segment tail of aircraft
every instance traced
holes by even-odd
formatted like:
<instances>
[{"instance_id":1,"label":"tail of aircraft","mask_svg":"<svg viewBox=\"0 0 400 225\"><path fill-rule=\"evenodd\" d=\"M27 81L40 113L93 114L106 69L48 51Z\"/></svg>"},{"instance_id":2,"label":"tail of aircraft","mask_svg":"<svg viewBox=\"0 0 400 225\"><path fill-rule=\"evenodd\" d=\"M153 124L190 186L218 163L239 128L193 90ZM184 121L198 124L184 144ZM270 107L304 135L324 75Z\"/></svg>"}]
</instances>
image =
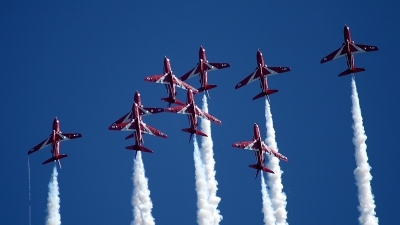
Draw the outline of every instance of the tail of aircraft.
<instances>
[{"instance_id":1,"label":"tail of aircraft","mask_svg":"<svg viewBox=\"0 0 400 225\"><path fill-rule=\"evenodd\" d=\"M161 98L162 101L169 103L169 107L171 104L186 105L185 104L177 99L176 98L174 102L173 99L169 98Z\"/></svg>"},{"instance_id":2,"label":"tail of aircraft","mask_svg":"<svg viewBox=\"0 0 400 225\"><path fill-rule=\"evenodd\" d=\"M339 77L355 73L365 71L365 69L363 68L353 68L352 70L348 69L339 74L338 77Z\"/></svg>"},{"instance_id":3,"label":"tail of aircraft","mask_svg":"<svg viewBox=\"0 0 400 225\"><path fill-rule=\"evenodd\" d=\"M67 154L61 154L56 157L52 157L41 164L43 165L57 160L59 164L59 165L61 169L61 166L60 159L64 158L68 156Z\"/></svg>"},{"instance_id":4,"label":"tail of aircraft","mask_svg":"<svg viewBox=\"0 0 400 225\"><path fill-rule=\"evenodd\" d=\"M144 152L153 153L153 151L140 145L131 145L133 146L128 146L124 148L128 150L132 150L136 151L135 157L136 159L137 152L140 151Z\"/></svg>"},{"instance_id":5,"label":"tail of aircraft","mask_svg":"<svg viewBox=\"0 0 400 225\"><path fill-rule=\"evenodd\" d=\"M278 90L267 90L267 92L262 92L257 95L252 99L255 100L262 97L267 96L274 93L278 92Z\"/></svg>"},{"instance_id":6,"label":"tail of aircraft","mask_svg":"<svg viewBox=\"0 0 400 225\"><path fill-rule=\"evenodd\" d=\"M274 175L274 172L268 168L263 166L260 166L256 164L252 164L250 165L249 166L249 167L257 170L255 177L256 178L257 178L258 172L261 170L265 172L273 173Z\"/></svg>"},{"instance_id":7,"label":"tail of aircraft","mask_svg":"<svg viewBox=\"0 0 400 225\"><path fill-rule=\"evenodd\" d=\"M208 84L208 85L205 86L207 87L202 87L198 89L196 89L200 92L212 89L212 88L216 88L218 86L216 85L212 85Z\"/></svg>"},{"instance_id":8,"label":"tail of aircraft","mask_svg":"<svg viewBox=\"0 0 400 225\"><path fill-rule=\"evenodd\" d=\"M181 129L183 130L181 131L186 132L191 134L189 139L189 143L192 138L192 135L195 134L202 136L208 137L206 134L198 130L195 130L190 128Z\"/></svg>"}]
</instances>

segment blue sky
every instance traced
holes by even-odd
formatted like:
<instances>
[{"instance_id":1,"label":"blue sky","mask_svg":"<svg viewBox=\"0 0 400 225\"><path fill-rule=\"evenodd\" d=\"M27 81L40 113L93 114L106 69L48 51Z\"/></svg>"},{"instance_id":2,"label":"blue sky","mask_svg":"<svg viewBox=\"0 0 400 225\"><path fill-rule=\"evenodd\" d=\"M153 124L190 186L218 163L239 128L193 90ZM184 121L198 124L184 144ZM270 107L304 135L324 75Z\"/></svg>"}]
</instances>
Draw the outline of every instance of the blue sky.
<instances>
[{"instance_id":1,"label":"blue sky","mask_svg":"<svg viewBox=\"0 0 400 225\"><path fill-rule=\"evenodd\" d=\"M162 73L163 57L168 56L175 74L179 77L197 65L199 45L204 45L209 62L230 62L231 68L209 73L209 83L219 87L210 91L209 112L222 121L222 125L211 124L220 201L219 208L224 218L221 224L262 224L260 179L254 180L254 171L247 167L255 161L252 153L231 147L232 142L251 140L253 122L258 123L265 138L264 100L251 100L260 90L257 82L237 90L233 87L256 67L256 50L261 49L267 66L289 66L293 71L268 78L269 87L280 91L271 96L271 106L279 151L290 159L288 163L282 162L284 192L287 196L288 222L292 224L356 224L359 215L357 193L353 171L355 167L350 92L350 76L338 78L338 74L347 68L344 57L322 65L319 60L342 45L344 23L350 27L353 40L357 43L379 46L378 52L355 55L355 65L367 69L356 76L357 85L367 138L369 162L372 168L372 187L380 224L398 224L400 220L394 211L400 207L398 164L399 128L399 79L398 58L400 34L398 27L400 4L396 2L374 3L339 1L328 3L309 1L296 2L244 1L239 2L225 1L178 2L88 1L53 2L3 1L0 5L0 44L1 140L0 179L1 224L28 224L28 184L27 151L50 135L52 119L58 116L62 132L80 132L83 138L61 144L61 152L70 155L63 161L63 168L59 173L62 224L129 224L133 218L131 202L133 153L123 149L133 141L124 141L125 133L109 131L106 127L130 110L135 90L141 93L143 105L151 107L167 107L159 98L168 97L162 85L144 82L143 77ZM196 224L196 197L194 179L193 145L187 143L188 135L179 130L188 126L185 116L164 113L143 118L146 123L166 133L168 140L146 135L144 146L153 150L153 154L142 154L153 202L153 215L157 224ZM40 165L51 156L48 147L30 156L32 224L44 224L48 187L53 165ZM192 86L199 87L198 78L187 80ZM186 93L178 89L178 99L185 101ZM202 95L194 98L200 106Z\"/></svg>"}]
</instances>

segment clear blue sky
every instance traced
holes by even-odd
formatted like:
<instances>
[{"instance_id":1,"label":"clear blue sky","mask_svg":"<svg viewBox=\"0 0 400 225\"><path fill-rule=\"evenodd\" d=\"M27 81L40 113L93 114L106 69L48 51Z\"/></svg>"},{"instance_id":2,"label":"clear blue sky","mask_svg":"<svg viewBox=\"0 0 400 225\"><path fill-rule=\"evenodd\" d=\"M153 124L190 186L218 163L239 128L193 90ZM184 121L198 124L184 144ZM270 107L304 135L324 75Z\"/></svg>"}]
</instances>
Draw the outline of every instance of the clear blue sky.
<instances>
[{"instance_id":1,"label":"clear blue sky","mask_svg":"<svg viewBox=\"0 0 400 225\"><path fill-rule=\"evenodd\" d=\"M280 90L270 98L279 151L290 159L288 163L282 162L284 191L287 195L288 223L293 224L357 224L358 209L357 189L353 172L355 168L350 92L351 76L337 78L338 74L347 68L343 58L321 65L320 60L343 43L343 25L347 24L356 43L377 45L380 51L355 55L355 66L367 68L365 72L357 74L356 79L367 138L369 162L372 167L372 187L375 198L377 215L381 224L400 224L400 219L395 211L400 208L399 181L399 88L400 83L398 61L400 49L399 14L400 2L370 3L343 0L330 3L282 1L200 1L196 3L183 2L127 1L77 1L59 2L1 1L0 6L0 104L1 137L0 180L0 224L28 224L28 184L27 151L49 135L53 118L58 116L62 132L82 132L83 138L61 144L61 152L70 155L63 161L63 168L59 173L62 224L130 224L132 217L131 195L133 187L131 178L134 153L123 149L133 141L124 141L125 133L109 131L106 127L130 110L135 90L140 91L144 106L167 107L159 98L168 96L163 85L143 82L143 77L162 73L164 55L170 58L172 69L178 78L197 64L199 46L204 45L209 61L230 62L231 68L209 73L209 83L219 85L210 91L209 111L223 122L221 126L212 124L218 187L217 195L222 198L219 208L224 218L221 224L263 224L260 178L254 181L254 171L247 166L254 163L253 153L230 147L233 142L251 139L253 122L258 123L265 138L264 100L251 100L260 90L257 82L235 91L233 87L256 67L256 50L261 49L268 66L289 66L293 71L268 78L270 88ZM194 178L193 145L187 143L188 135L179 130L188 126L187 119L181 115L163 113L143 118L146 123L166 133L168 140L146 135L144 146L153 150L153 154L143 154L153 205L153 215L157 224L195 224L197 207ZM32 225L45 222L48 186L53 166L40 164L50 157L50 147L31 155ZM193 78L187 83L199 88L198 78ZM185 101L185 92L178 89L178 99ZM195 96L196 103L201 104L201 96Z\"/></svg>"}]
</instances>

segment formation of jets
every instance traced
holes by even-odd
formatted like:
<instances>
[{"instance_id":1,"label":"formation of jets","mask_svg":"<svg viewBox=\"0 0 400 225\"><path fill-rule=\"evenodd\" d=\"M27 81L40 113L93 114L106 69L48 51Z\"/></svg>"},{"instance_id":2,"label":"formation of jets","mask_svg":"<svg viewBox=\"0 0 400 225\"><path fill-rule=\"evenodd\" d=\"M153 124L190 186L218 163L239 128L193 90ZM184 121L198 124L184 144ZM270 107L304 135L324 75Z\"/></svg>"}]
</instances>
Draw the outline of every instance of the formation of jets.
<instances>
[{"instance_id":1,"label":"formation of jets","mask_svg":"<svg viewBox=\"0 0 400 225\"><path fill-rule=\"evenodd\" d=\"M208 91L218 86L208 83L208 72L231 67L229 63L219 63L209 62L206 58L205 49L200 45L199 54L199 63L192 69L183 75L180 79L176 77L172 71L170 61L165 55L164 62L163 74L144 77L144 81L164 84L168 93L168 97L160 99L168 104L167 109L152 107L144 107L141 102L140 93L136 91L132 107L130 111L108 127L109 130L128 131L133 132L124 139L135 138L135 145L125 147L129 150L140 151L152 153L153 151L143 146L144 141L143 134L149 134L163 138L167 138L166 134L144 123L141 117L164 112L169 112L188 115L190 127L181 130L190 133L189 142L194 134L207 137L207 135L198 129L197 117L209 120L217 124L223 124L220 120L200 109L194 102L194 94L205 91L209 99L210 97ZM377 51L378 47L374 46L357 44L351 39L349 27L345 24L344 31L344 42L341 47L325 57L320 61L323 63L345 56L347 60L348 69L338 75L340 76L357 73L366 70L363 68L358 68L354 66L354 54L373 51ZM269 95L278 92L278 90L268 88L267 77L273 75L291 71L290 67L269 67L265 64L263 56L260 50L256 50L257 66L254 71L235 86L235 90L257 80L260 80L261 93L257 94L253 99L254 100L265 96L269 101ZM256 159L256 163L248 166L257 170L255 176L256 179L259 171L274 173L272 170L264 166L265 161L264 154L270 154L284 161L289 161L286 157L268 146L262 141L258 125L255 122L253 132L253 140L245 142L237 142L232 144L232 147L245 149L253 151ZM59 126L59 122L56 116L53 122L53 128L52 132L48 138L28 151L28 155L52 144L51 152L53 156L42 164L46 164L57 160L61 168L60 159L67 157L67 154L59 154L59 147L61 141L69 140L82 137L80 133L61 133ZM184 82L184 81L199 74L201 87L197 89ZM187 91L187 99L186 104L176 98L177 93L176 86ZM171 106L171 104L177 104L178 106Z\"/></svg>"}]
</instances>

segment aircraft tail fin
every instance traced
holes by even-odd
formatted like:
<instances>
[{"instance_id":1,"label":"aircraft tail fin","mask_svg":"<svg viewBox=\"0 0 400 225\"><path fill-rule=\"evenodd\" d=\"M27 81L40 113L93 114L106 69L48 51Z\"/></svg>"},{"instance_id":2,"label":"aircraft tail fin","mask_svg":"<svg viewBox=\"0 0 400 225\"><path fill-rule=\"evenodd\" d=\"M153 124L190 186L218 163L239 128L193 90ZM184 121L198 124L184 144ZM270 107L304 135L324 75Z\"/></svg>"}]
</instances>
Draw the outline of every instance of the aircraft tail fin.
<instances>
[{"instance_id":1,"label":"aircraft tail fin","mask_svg":"<svg viewBox=\"0 0 400 225\"><path fill-rule=\"evenodd\" d=\"M274 175L274 172L268 168L263 166L260 166L256 164L252 164L250 165L249 166L249 167L257 170L263 170L265 172L273 173Z\"/></svg>"},{"instance_id":2,"label":"aircraft tail fin","mask_svg":"<svg viewBox=\"0 0 400 225\"><path fill-rule=\"evenodd\" d=\"M185 104L177 99L175 99L175 102L173 99L169 98L161 98L161 100L170 104L172 104L185 105Z\"/></svg>"},{"instance_id":3,"label":"aircraft tail fin","mask_svg":"<svg viewBox=\"0 0 400 225\"><path fill-rule=\"evenodd\" d=\"M61 167L61 165L59 160L68 156L67 154L61 154L56 157L52 157L44 162L43 161L42 165L58 160L60 165L60 169Z\"/></svg>"},{"instance_id":4,"label":"aircraft tail fin","mask_svg":"<svg viewBox=\"0 0 400 225\"><path fill-rule=\"evenodd\" d=\"M216 85L212 85L208 84L208 85L205 86L207 87L202 87L196 90L200 91L198 92L204 92L202 91L213 89L211 88L215 88L218 86Z\"/></svg>"},{"instance_id":5,"label":"aircraft tail fin","mask_svg":"<svg viewBox=\"0 0 400 225\"><path fill-rule=\"evenodd\" d=\"M208 137L206 134L198 130L194 130L190 128L186 128L181 130L184 132L190 133L192 134L196 134L202 136Z\"/></svg>"},{"instance_id":6,"label":"aircraft tail fin","mask_svg":"<svg viewBox=\"0 0 400 225\"><path fill-rule=\"evenodd\" d=\"M352 70L348 69L339 74L338 77L344 76L346 75L353 74L359 72L365 71L365 69L363 68L353 68Z\"/></svg>"},{"instance_id":7,"label":"aircraft tail fin","mask_svg":"<svg viewBox=\"0 0 400 225\"><path fill-rule=\"evenodd\" d=\"M192 138L193 133L194 134L202 136L208 137L206 134L198 130L196 130L189 128L185 128L181 130L184 132L186 132L191 134L189 139L189 143Z\"/></svg>"},{"instance_id":8,"label":"aircraft tail fin","mask_svg":"<svg viewBox=\"0 0 400 225\"><path fill-rule=\"evenodd\" d=\"M133 133L129 135L124 139L126 140L134 137L134 133Z\"/></svg>"},{"instance_id":9,"label":"aircraft tail fin","mask_svg":"<svg viewBox=\"0 0 400 225\"><path fill-rule=\"evenodd\" d=\"M151 153L153 153L153 151L145 147L137 145L131 145L133 146L129 146L125 147L125 149L130 150L141 151Z\"/></svg>"},{"instance_id":10,"label":"aircraft tail fin","mask_svg":"<svg viewBox=\"0 0 400 225\"><path fill-rule=\"evenodd\" d=\"M262 97L272 94L278 92L278 90L267 90L267 92L262 92L257 95L254 97L253 96L253 100L255 100Z\"/></svg>"}]
</instances>

